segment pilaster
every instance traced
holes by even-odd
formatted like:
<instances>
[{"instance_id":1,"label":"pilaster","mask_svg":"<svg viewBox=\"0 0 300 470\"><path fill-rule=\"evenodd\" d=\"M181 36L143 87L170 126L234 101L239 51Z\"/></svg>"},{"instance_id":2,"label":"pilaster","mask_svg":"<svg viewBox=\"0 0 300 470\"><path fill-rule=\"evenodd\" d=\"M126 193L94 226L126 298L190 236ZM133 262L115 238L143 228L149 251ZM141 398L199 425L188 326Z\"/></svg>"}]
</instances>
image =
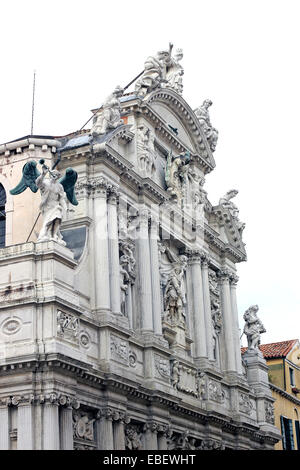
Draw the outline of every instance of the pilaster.
<instances>
[{"instance_id":1,"label":"pilaster","mask_svg":"<svg viewBox=\"0 0 300 470\"><path fill-rule=\"evenodd\" d=\"M141 329L145 332L153 332L152 303L151 269L148 228L148 221L149 217L147 209L142 209L139 215L138 246L139 254L138 258L139 264L139 278L140 294L141 316Z\"/></svg>"},{"instance_id":2,"label":"pilaster","mask_svg":"<svg viewBox=\"0 0 300 470\"><path fill-rule=\"evenodd\" d=\"M159 268L158 241L158 230L159 226L157 217L151 214L150 237L150 245L151 267L152 291L153 318L154 333L161 336L162 334L161 304L161 298L160 279Z\"/></svg>"}]
</instances>

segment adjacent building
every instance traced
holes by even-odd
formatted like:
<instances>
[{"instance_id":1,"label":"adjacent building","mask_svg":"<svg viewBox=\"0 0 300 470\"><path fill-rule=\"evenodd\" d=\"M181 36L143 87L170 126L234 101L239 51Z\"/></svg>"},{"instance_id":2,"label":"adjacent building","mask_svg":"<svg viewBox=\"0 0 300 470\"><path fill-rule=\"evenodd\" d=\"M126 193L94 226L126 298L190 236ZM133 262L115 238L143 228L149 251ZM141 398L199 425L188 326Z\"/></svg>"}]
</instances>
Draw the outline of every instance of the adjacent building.
<instances>
[{"instance_id":1,"label":"adjacent building","mask_svg":"<svg viewBox=\"0 0 300 470\"><path fill-rule=\"evenodd\" d=\"M230 190L213 206L205 189L205 176L214 169L218 132L211 124L209 111L212 101L206 100L195 110L182 97L182 50L172 55L172 44L168 50L146 59L143 75L136 81L132 93L116 88L99 109L94 110L91 127L62 137L31 135L0 145L0 388L0 449L151 449L273 449L280 437L273 415L274 398L268 382L268 368L260 351L248 351L241 357L236 296L238 263L247 261L243 235L244 224L240 221L237 207L232 201L238 191ZM30 168L40 171L55 166L63 175L70 167L78 174L75 191L78 204L67 203L67 210L60 228L63 239L40 236L46 213L39 215L41 195L26 172Z\"/></svg>"}]
</instances>

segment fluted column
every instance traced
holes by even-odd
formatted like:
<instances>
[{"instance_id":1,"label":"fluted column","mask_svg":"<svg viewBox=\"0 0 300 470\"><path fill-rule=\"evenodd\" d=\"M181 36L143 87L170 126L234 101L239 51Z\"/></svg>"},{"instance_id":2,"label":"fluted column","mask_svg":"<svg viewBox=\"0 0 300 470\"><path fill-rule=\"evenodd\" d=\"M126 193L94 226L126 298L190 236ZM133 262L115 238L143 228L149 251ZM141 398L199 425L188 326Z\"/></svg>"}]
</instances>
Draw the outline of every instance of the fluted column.
<instances>
[{"instance_id":1,"label":"fluted column","mask_svg":"<svg viewBox=\"0 0 300 470\"><path fill-rule=\"evenodd\" d=\"M45 403L43 409L43 450L59 450L60 445L59 423L59 407L56 395L51 393L50 396Z\"/></svg>"},{"instance_id":2,"label":"fluted column","mask_svg":"<svg viewBox=\"0 0 300 470\"><path fill-rule=\"evenodd\" d=\"M125 450L125 424L127 424L130 422L130 418L123 412L115 412L113 415L114 422L113 423L113 428L114 446L114 450Z\"/></svg>"},{"instance_id":3,"label":"fluted column","mask_svg":"<svg viewBox=\"0 0 300 470\"><path fill-rule=\"evenodd\" d=\"M94 274L95 280L95 297L96 309L105 311L110 309L110 293L109 270L108 236L107 196L107 183L104 178L100 178L95 184L96 188L94 192L94 222L95 226L94 230L95 236L94 242L95 254L95 270Z\"/></svg>"},{"instance_id":4,"label":"fluted column","mask_svg":"<svg viewBox=\"0 0 300 470\"><path fill-rule=\"evenodd\" d=\"M73 435L73 418L72 413L73 415L72 407L68 398L67 397L64 403L64 406L61 407L60 412L60 424L61 446L61 450L73 450L74 446Z\"/></svg>"},{"instance_id":5,"label":"fluted column","mask_svg":"<svg viewBox=\"0 0 300 470\"><path fill-rule=\"evenodd\" d=\"M100 450L114 450L113 421L113 411L109 408L103 408L98 412L97 419L98 417L97 424L97 448Z\"/></svg>"},{"instance_id":6,"label":"fluted column","mask_svg":"<svg viewBox=\"0 0 300 470\"><path fill-rule=\"evenodd\" d=\"M235 337L234 345L235 345L236 370L241 376L243 374L242 365L241 349L240 338L240 334L238 316L237 300L236 295L236 290L238 278L235 274L230 277L230 283L231 301L233 321Z\"/></svg>"},{"instance_id":7,"label":"fluted column","mask_svg":"<svg viewBox=\"0 0 300 470\"><path fill-rule=\"evenodd\" d=\"M157 450L158 448L158 444L157 435L158 425L154 422L150 422L145 424L144 428L145 434L145 444L146 450Z\"/></svg>"},{"instance_id":8,"label":"fluted column","mask_svg":"<svg viewBox=\"0 0 300 470\"><path fill-rule=\"evenodd\" d=\"M9 427L9 409L7 403L6 404L4 399L2 403L0 400L0 450L9 450L10 448Z\"/></svg>"},{"instance_id":9,"label":"fluted column","mask_svg":"<svg viewBox=\"0 0 300 470\"><path fill-rule=\"evenodd\" d=\"M108 239L109 245L110 283L110 287L111 307L112 313L120 314L120 276L119 253L118 230L117 205L117 191L114 189L110 191L108 199Z\"/></svg>"},{"instance_id":10,"label":"fluted column","mask_svg":"<svg viewBox=\"0 0 300 470\"><path fill-rule=\"evenodd\" d=\"M208 255L204 254L202 256L202 270L203 292L204 313L205 319L206 342L207 348L207 354L209 360L214 360L213 343L213 331L211 311L210 292L209 288L209 284L208 269L209 259Z\"/></svg>"},{"instance_id":11,"label":"fluted column","mask_svg":"<svg viewBox=\"0 0 300 470\"><path fill-rule=\"evenodd\" d=\"M145 209L141 209L139 216L140 217L139 224L138 243L139 257L138 255L139 263L140 300L141 306L141 329L145 331L153 331L152 304L151 268L149 243L148 228L148 211Z\"/></svg>"},{"instance_id":12,"label":"fluted column","mask_svg":"<svg viewBox=\"0 0 300 470\"><path fill-rule=\"evenodd\" d=\"M22 400L18 405L18 422L17 445L17 450L34 450L34 433L33 410L33 404L34 400L33 396L26 400Z\"/></svg>"},{"instance_id":13,"label":"fluted column","mask_svg":"<svg viewBox=\"0 0 300 470\"><path fill-rule=\"evenodd\" d=\"M198 251L193 251L189 253L189 263L191 271L192 276L193 299L194 313L194 329L195 351L195 358L207 357L206 337L205 326L204 302L203 293L203 286L201 264L201 253Z\"/></svg>"},{"instance_id":14,"label":"fluted column","mask_svg":"<svg viewBox=\"0 0 300 470\"><path fill-rule=\"evenodd\" d=\"M158 220L155 216L151 216L150 239L151 270L152 286L152 294L153 316L153 325L155 334L162 335L161 301L160 277L159 268L158 240L158 231L159 227Z\"/></svg>"},{"instance_id":15,"label":"fluted column","mask_svg":"<svg viewBox=\"0 0 300 470\"><path fill-rule=\"evenodd\" d=\"M229 281L229 271L225 269L218 272L218 275L220 279L221 287L221 296L223 316L223 324L225 341L226 361L226 369L228 372L232 372L236 371L235 350L235 346L234 325L232 320L231 297Z\"/></svg>"}]
</instances>

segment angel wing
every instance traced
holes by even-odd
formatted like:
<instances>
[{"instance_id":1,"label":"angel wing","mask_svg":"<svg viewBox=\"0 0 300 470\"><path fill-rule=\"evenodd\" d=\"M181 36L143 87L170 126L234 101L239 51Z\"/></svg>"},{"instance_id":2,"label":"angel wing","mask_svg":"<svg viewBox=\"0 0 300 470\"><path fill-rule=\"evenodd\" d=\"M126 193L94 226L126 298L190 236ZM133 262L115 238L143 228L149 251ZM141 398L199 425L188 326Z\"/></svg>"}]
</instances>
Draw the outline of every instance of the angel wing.
<instances>
[{"instance_id":1,"label":"angel wing","mask_svg":"<svg viewBox=\"0 0 300 470\"><path fill-rule=\"evenodd\" d=\"M62 185L69 201L74 205L78 205L78 202L76 198L75 191L75 186L78 176L77 172L71 168L67 168L65 174L59 181Z\"/></svg>"},{"instance_id":2,"label":"angel wing","mask_svg":"<svg viewBox=\"0 0 300 470\"><path fill-rule=\"evenodd\" d=\"M30 188L32 192L36 193L38 190L38 188L35 183L35 182L39 175L40 177L40 173L36 167L37 163L34 161L28 161L23 167L22 171L23 175L22 178L16 187L9 191L12 195L16 195L21 193L27 189L28 187Z\"/></svg>"}]
</instances>

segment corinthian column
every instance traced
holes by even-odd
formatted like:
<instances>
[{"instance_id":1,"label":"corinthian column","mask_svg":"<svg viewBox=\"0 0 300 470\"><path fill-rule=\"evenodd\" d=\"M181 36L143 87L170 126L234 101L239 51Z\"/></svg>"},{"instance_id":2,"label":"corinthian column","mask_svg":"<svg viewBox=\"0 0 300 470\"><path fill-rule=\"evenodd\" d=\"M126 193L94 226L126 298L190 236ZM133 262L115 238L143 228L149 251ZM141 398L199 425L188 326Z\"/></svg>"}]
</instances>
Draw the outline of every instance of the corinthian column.
<instances>
[{"instance_id":1,"label":"corinthian column","mask_svg":"<svg viewBox=\"0 0 300 470\"><path fill-rule=\"evenodd\" d=\"M150 241L151 268L152 288L153 319L154 333L162 336L161 306L161 298L160 279L159 266L158 243L158 230L159 226L157 218L155 216L151 216Z\"/></svg>"},{"instance_id":2,"label":"corinthian column","mask_svg":"<svg viewBox=\"0 0 300 470\"><path fill-rule=\"evenodd\" d=\"M213 332L211 311L210 292L209 287L208 266L209 262L209 258L206 254L202 254L202 270L203 292L204 313L205 319L205 323L206 339L208 360L214 360L213 343L212 339L213 337Z\"/></svg>"},{"instance_id":3,"label":"corinthian column","mask_svg":"<svg viewBox=\"0 0 300 470\"><path fill-rule=\"evenodd\" d=\"M43 450L59 450L60 445L59 424L59 408L56 395L55 394L51 394L48 401L44 404L43 411Z\"/></svg>"},{"instance_id":4,"label":"corinthian column","mask_svg":"<svg viewBox=\"0 0 300 470\"><path fill-rule=\"evenodd\" d=\"M241 375L243 374L242 365L241 351L240 338L240 334L238 316L237 300L236 295L236 289L238 280L238 276L232 275L230 279L230 287L231 299L232 313L234 329L235 338L234 345L235 349L236 367L237 372Z\"/></svg>"},{"instance_id":5,"label":"corinthian column","mask_svg":"<svg viewBox=\"0 0 300 470\"><path fill-rule=\"evenodd\" d=\"M138 245L139 277L140 295L141 313L141 329L145 331L153 331L152 304L151 268L150 255L148 231L148 212L145 208L140 211L140 218L138 238Z\"/></svg>"},{"instance_id":6,"label":"corinthian column","mask_svg":"<svg viewBox=\"0 0 300 470\"><path fill-rule=\"evenodd\" d=\"M60 421L61 443L61 450L73 450L74 445L73 440L73 418L72 413L73 415L72 407L70 403L68 398L66 398L64 404L60 410Z\"/></svg>"},{"instance_id":7,"label":"corinthian column","mask_svg":"<svg viewBox=\"0 0 300 470\"><path fill-rule=\"evenodd\" d=\"M203 286L201 264L201 253L196 250L189 253L189 263L191 271L193 294L193 299L194 329L195 351L195 358L203 358L207 357L206 333L205 330L205 320L204 305Z\"/></svg>"},{"instance_id":8,"label":"corinthian column","mask_svg":"<svg viewBox=\"0 0 300 470\"><path fill-rule=\"evenodd\" d=\"M17 446L17 450L34 450L34 443L33 420L33 408L32 406L33 400L29 398L28 400L20 402L18 405L18 423Z\"/></svg>"},{"instance_id":9,"label":"corinthian column","mask_svg":"<svg viewBox=\"0 0 300 470\"><path fill-rule=\"evenodd\" d=\"M109 195L108 202L108 232L109 250L110 272L110 289L111 307L112 313L120 314L120 276L119 253L118 230L117 207L117 190L111 190Z\"/></svg>"},{"instance_id":10,"label":"corinthian column","mask_svg":"<svg viewBox=\"0 0 300 470\"><path fill-rule=\"evenodd\" d=\"M98 415L97 426L97 448L101 450L114 450L113 428L113 424L112 422L113 418L113 414L111 408L104 408L99 411Z\"/></svg>"},{"instance_id":11,"label":"corinthian column","mask_svg":"<svg viewBox=\"0 0 300 470\"><path fill-rule=\"evenodd\" d=\"M226 365L225 367L228 372L235 372L236 370L235 348L235 344L234 325L232 320L231 297L229 281L229 274L228 270L224 269L224 270L219 271L218 275L220 279L221 287L221 293L222 307L224 322L223 322L225 341L226 361Z\"/></svg>"},{"instance_id":12,"label":"corinthian column","mask_svg":"<svg viewBox=\"0 0 300 470\"><path fill-rule=\"evenodd\" d=\"M108 235L108 231L107 227L108 223L107 208L107 181L103 178L95 181L94 202L94 245L95 249L94 258L95 294L95 306L97 310L108 311L110 308L110 294L109 271Z\"/></svg>"}]
</instances>

